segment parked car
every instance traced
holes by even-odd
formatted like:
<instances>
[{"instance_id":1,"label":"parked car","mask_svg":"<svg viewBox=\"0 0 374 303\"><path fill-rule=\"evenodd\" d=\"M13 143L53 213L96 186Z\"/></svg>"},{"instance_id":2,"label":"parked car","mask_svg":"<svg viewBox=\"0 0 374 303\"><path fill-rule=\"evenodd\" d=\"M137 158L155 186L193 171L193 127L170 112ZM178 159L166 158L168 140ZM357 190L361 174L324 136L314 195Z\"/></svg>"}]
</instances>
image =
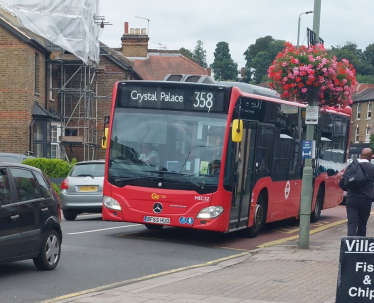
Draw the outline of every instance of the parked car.
<instances>
[{"instance_id":1,"label":"parked car","mask_svg":"<svg viewBox=\"0 0 374 303\"><path fill-rule=\"evenodd\" d=\"M45 270L51 270L56 267L60 259L62 235L60 221L61 223L61 216L59 199L51 184L41 170L30 166L5 162L0 162L0 264L28 259L33 259L35 265L38 269Z\"/></svg>"},{"instance_id":2,"label":"parked car","mask_svg":"<svg viewBox=\"0 0 374 303\"><path fill-rule=\"evenodd\" d=\"M0 152L0 161L5 162L18 163L22 163L25 159L34 158L33 156L29 156L21 154L11 153L6 153Z\"/></svg>"},{"instance_id":3,"label":"parked car","mask_svg":"<svg viewBox=\"0 0 374 303\"><path fill-rule=\"evenodd\" d=\"M63 215L66 220L75 220L78 214L85 213L102 213L102 204L103 186L105 166L105 160L94 160L92 161L85 161L76 163L66 178L61 184L61 189L60 196Z\"/></svg>"}]
</instances>

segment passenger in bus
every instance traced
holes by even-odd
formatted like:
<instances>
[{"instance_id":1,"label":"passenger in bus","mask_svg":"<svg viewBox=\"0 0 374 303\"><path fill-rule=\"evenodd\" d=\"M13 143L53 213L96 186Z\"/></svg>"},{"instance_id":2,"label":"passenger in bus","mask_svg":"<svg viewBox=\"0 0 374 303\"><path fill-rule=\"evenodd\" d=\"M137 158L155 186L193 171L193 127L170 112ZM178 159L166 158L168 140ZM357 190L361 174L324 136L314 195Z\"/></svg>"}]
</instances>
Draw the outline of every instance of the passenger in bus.
<instances>
[{"instance_id":1,"label":"passenger in bus","mask_svg":"<svg viewBox=\"0 0 374 303\"><path fill-rule=\"evenodd\" d=\"M141 147L141 153L139 157L139 160L142 160L145 164L153 166L159 167L160 163L159 155L158 152L152 149L152 145L149 143L143 143Z\"/></svg>"}]
</instances>

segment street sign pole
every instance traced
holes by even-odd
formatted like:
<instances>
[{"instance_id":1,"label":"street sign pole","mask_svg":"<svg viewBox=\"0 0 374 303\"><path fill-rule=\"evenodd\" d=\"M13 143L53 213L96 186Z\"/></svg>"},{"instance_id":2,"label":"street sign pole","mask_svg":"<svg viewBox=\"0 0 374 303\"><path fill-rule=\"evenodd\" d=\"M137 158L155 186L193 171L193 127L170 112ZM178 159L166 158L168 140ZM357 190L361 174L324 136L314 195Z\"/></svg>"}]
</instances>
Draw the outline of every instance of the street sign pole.
<instances>
[{"instance_id":1,"label":"street sign pole","mask_svg":"<svg viewBox=\"0 0 374 303\"><path fill-rule=\"evenodd\" d=\"M312 159L305 159L305 164L303 169L302 186L301 198L300 213L300 219L299 238L298 247L304 249L309 249L309 242L310 220L311 210L313 191L313 174ZM316 42L319 41L320 16L321 6L321 0L314 0L314 7L313 30L316 35ZM306 140L313 140L314 134L314 124L307 124ZM310 100L308 106L314 106L316 100Z\"/></svg>"}]
</instances>

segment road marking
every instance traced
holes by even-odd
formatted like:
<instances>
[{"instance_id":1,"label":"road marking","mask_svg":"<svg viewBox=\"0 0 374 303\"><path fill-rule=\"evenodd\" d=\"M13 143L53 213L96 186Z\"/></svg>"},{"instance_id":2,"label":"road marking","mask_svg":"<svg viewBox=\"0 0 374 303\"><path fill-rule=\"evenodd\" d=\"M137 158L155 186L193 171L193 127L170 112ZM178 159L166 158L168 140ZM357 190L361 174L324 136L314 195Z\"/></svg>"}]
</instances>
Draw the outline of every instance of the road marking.
<instances>
[{"instance_id":1,"label":"road marking","mask_svg":"<svg viewBox=\"0 0 374 303\"><path fill-rule=\"evenodd\" d=\"M133 224L135 225L130 225L114 227L101 229L86 231L71 233L67 233L67 235L74 235L88 233L96 232L101 231L116 229L123 228L133 227L137 226L141 226L143 224Z\"/></svg>"},{"instance_id":2,"label":"road marking","mask_svg":"<svg viewBox=\"0 0 374 303\"><path fill-rule=\"evenodd\" d=\"M293 236L276 240L264 243L256 247L260 248L280 244L282 244L288 241L292 241L298 239L299 237L299 235L294 235L296 236ZM347 222L347 219L342 219L344 220L337 221L329 224L323 225L310 231L310 235L323 231L329 228L343 224ZM370 213L371 216L374 215L374 211Z\"/></svg>"},{"instance_id":3,"label":"road marking","mask_svg":"<svg viewBox=\"0 0 374 303\"><path fill-rule=\"evenodd\" d=\"M54 298L39 302L40 303L50 303L62 300L64 300L83 295L99 291L102 291L123 286L137 282L141 282L142 281L175 273L191 269L198 268L211 265L247 255L250 254L247 252L242 253L226 257L210 261L200 264L183 267L167 271L162 272L155 274L148 275L141 277L122 281L86 290L77 292Z\"/></svg>"},{"instance_id":4,"label":"road marking","mask_svg":"<svg viewBox=\"0 0 374 303\"><path fill-rule=\"evenodd\" d=\"M297 228L278 228L274 230L281 233L291 234L299 231L299 227L295 227ZM331 223L327 221L317 221L319 222L311 223L310 222L310 226L313 227L320 227Z\"/></svg>"},{"instance_id":5,"label":"road marking","mask_svg":"<svg viewBox=\"0 0 374 303\"><path fill-rule=\"evenodd\" d=\"M276 240L264 243L256 247L261 248L274 245L281 244L286 243L284 242L295 240L299 238L299 235L294 235L296 236L293 236ZM335 226L340 225L347 222L347 219L345 219L329 224L327 224L325 225L312 230L310 230L310 235L314 234L327 229Z\"/></svg>"}]
</instances>

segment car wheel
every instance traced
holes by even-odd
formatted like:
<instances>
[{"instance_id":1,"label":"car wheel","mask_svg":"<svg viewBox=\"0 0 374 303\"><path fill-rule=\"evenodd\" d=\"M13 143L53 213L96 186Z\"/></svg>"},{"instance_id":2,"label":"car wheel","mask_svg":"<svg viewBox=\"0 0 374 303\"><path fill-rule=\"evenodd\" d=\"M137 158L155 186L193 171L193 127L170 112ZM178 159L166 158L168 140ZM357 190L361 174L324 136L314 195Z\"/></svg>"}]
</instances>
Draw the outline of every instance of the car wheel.
<instances>
[{"instance_id":1,"label":"car wheel","mask_svg":"<svg viewBox=\"0 0 374 303\"><path fill-rule=\"evenodd\" d=\"M319 220L321 213L322 208L323 206L323 202L324 196L322 188L319 188L318 191L316 199L316 203L314 211L311 213L311 217L310 219L311 223L317 222Z\"/></svg>"},{"instance_id":2,"label":"car wheel","mask_svg":"<svg viewBox=\"0 0 374 303\"><path fill-rule=\"evenodd\" d=\"M260 232L263 228L266 222L266 204L264 196L261 193L258 197L255 208L254 221L252 227L248 228L246 231L246 236L250 238L254 238L257 237Z\"/></svg>"},{"instance_id":3,"label":"car wheel","mask_svg":"<svg viewBox=\"0 0 374 303\"><path fill-rule=\"evenodd\" d=\"M70 210L63 210L63 214L64 218L68 221L74 221L76 219L77 215L78 214L74 211Z\"/></svg>"},{"instance_id":4,"label":"car wheel","mask_svg":"<svg viewBox=\"0 0 374 303\"><path fill-rule=\"evenodd\" d=\"M149 224L145 224L146 228L150 230L161 230L163 227L163 225Z\"/></svg>"},{"instance_id":5,"label":"car wheel","mask_svg":"<svg viewBox=\"0 0 374 303\"><path fill-rule=\"evenodd\" d=\"M33 259L34 264L38 269L43 270L53 270L57 265L59 261L61 252L61 238L56 230L50 230L47 234L42 244L39 256Z\"/></svg>"}]
</instances>

